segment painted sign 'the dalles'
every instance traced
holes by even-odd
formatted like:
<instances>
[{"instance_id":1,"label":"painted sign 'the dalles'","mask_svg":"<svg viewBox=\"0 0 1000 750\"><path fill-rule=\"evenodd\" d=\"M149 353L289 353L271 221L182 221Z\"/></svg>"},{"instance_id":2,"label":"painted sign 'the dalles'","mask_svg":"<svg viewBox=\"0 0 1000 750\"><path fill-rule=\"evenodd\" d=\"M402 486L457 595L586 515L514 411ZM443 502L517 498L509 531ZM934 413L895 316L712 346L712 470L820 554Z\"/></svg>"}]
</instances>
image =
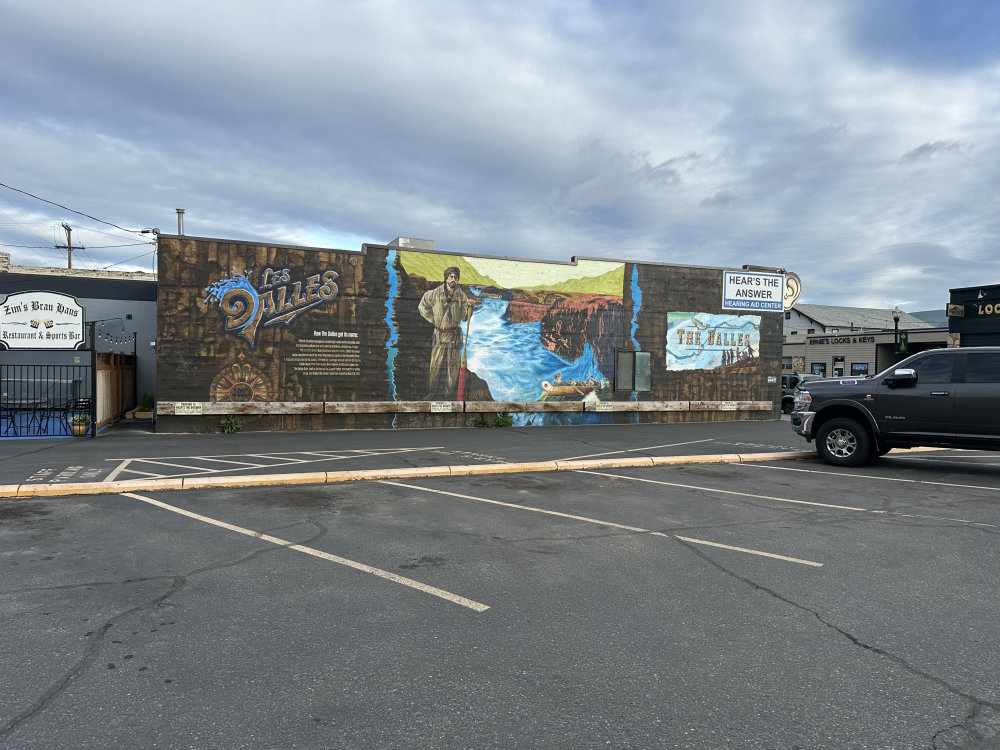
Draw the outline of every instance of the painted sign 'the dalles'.
<instances>
[{"instance_id":1,"label":"painted sign 'the dalles'","mask_svg":"<svg viewBox=\"0 0 1000 750\"><path fill-rule=\"evenodd\" d=\"M212 283L206 290L205 303L217 302L225 317L225 329L238 335L254 346L259 327L280 324L288 325L303 313L321 304L331 302L336 299L339 289L335 281L339 275L335 270L329 270L292 282L290 268L277 269L265 268L261 274L260 286L256 288L250 278L251 271L236 272L229 278Z\"/></svg>"},{"instance_id":2,"label":"painted sign 'the dalles'","mask_svg":"<svg viewBox=\"0 0 1000 750\"><path fill-rule=\"evenodd\" d=\"M84 312L75 297L58 293L39 291L29 291L9 295L0 306L0 346L7 349L78 349L84 344Z\"/></svg>"}]
</instances>

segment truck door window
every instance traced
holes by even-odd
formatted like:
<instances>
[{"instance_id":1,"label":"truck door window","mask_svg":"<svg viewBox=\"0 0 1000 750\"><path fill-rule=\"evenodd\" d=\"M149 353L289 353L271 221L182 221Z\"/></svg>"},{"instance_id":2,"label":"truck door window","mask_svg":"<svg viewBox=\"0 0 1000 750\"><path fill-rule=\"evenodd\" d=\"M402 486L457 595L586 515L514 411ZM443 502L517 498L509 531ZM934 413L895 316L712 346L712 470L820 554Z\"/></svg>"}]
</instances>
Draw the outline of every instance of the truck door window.
<instances>
[{"instance_id":1,"label":"truck door window","mask_svg":"<svg viewBox=\"0 0 1000 750\"><path fill-rule=\"evenodd\" d=\"M927 356L909 365L917 372L917 383L921 385L947 383L952 382L952 373L955 357L949 356Z\"/></svg>"}]
</instances>

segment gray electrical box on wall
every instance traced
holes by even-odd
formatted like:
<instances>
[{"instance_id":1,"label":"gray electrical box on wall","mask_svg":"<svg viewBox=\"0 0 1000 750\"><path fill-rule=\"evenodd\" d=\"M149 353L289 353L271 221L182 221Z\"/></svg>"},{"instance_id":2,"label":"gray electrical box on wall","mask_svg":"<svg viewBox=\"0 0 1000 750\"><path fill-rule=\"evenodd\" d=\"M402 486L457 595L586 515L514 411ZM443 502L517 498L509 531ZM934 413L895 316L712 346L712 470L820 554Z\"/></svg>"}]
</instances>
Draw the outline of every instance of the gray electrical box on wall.
<instances>
[{"instance_id":1,"label":"gray electrical box on wall","mask_svg":"<svg viewBox=\"0 0 1000 750\"><path fill-rule=\"evenodd\" d=\"M651 391L651 352L642 352L620 351L617 355L615 390Z\"/></svg>"},{"instance_id":2,"label":"gray electrical box on wall","mask_svg":"<svg viewBox=\"0 0 1000 750\"><path fill-rule=\"evenodd\" d=\"M640 391L651 391L651 352L635 352L634 383L633 390Z\"/></svg>"}]
</instances>

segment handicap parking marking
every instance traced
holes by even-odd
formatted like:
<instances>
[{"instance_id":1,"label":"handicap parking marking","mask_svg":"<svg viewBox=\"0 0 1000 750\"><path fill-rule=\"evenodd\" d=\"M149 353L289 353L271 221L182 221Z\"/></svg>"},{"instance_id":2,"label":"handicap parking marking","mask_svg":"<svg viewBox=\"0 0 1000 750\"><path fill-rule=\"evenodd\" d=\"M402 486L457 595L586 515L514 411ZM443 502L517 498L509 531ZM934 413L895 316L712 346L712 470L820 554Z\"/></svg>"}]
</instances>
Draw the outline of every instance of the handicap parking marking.
<instances>
[{"instance_id":1,"label":"handicap parking marking","mask_svg":"<svg viewBox=\"0 0 1000 750\"><path fill-rule=\"evenodd\" d=\"M223 474L228 472L252 469L272 469L301 466L316 463L441 450L441 445L415 448L365 449L261 453L149 457L109 458L105 461L118 463L102 481L113 481L133 478L162 479Z\"/></svg>"},{"instance_id":2,"label":"handicap parking marking","mask_svg":"<svg viewBox=\"0 0 1000 750\"><path fill-rule=\"evenodd\" d=\"M53 484L73 482L93 482L100 481L106 470L101 467L69 466L61 469L57 469L50 467L44 467L36 470L24 480L24 484L48 483Z\"/></svg>"}]
</instances>

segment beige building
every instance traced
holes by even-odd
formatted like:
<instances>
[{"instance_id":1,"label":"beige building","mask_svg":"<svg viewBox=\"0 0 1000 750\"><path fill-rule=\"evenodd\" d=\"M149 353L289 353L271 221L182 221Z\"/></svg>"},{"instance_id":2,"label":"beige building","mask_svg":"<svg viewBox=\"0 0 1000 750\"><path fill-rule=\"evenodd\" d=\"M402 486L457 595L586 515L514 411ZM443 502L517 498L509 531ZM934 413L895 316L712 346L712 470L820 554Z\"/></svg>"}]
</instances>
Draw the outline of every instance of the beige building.
<instances>
[{"instance_id":1,"label":"beige building","mask_svg":"<svg viewBox=\"0 0 1000 750\"><path fill-rule=\"evenodd\" d=\"M782 371L811 373L832 377L842 377L873 375L902 358L918 351L946 346L948 329L935 327L906 312L896 311L898 322L893 316L894 310L803 304L797 304L784 313ZM907 353L897 353L897 339L905 343Z\"/></svg>"}]
</instances>

